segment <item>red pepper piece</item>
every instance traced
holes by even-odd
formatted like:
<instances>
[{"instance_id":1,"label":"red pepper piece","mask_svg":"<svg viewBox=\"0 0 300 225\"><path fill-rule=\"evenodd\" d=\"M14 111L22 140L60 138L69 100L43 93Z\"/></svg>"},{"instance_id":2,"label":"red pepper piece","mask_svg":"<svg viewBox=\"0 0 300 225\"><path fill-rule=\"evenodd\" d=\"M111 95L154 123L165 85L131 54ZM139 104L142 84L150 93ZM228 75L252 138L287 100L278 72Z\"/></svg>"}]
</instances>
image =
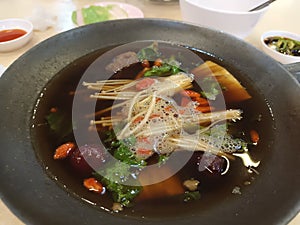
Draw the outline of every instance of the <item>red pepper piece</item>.
<instances>
[{"instance_id":1,"label":"red pepper piece","mask_svg":"<svg viewBox=\"0 0 300 225\"><path fill-rule=\"evenodd\" d=\"M200 97L198 97L193 100L194 101L198 102L200 106L208 106L209 104L208 100L205 99Z\"/></svg>"},{"instance_id":2,"label":"red pepper piece","mask_svg":"<svg viewBox=\"0 0 300 225\"><path fill-rule=\"evenodd\" d=\"M180 93L184 96L186 96L192 98L202 97L201 96L201 94L195 91L191 90L185 90Z\"/></svg>"},{"instance_id":3,"label":"red pepper piece","mask_svg":"<svg viewBox=\"0 0 300 225\"><path fill-rule=\"evenodd\" d=\"M260 138L259 139L259 135L257 131L255 130L250 130L250 134L251 140L254 144L257 144Z\"/></svg>"},{"instance_id":4,"label":"red pepper piece","mask_svg":"<svg viewBox=\"0 0 300 225\"><path fill-rule=\"evenodd\" d=\"M105 193L105 189L101 183L97 180L94 178L89 178L85 179L83 183L84 187L85 187L90 191L92 191L98 193L103 194Z\"/></svg>"},{"instance_id":5,"label":"red pepper piece","mask_svg":"<svg viewBox=\"0 0 300 225\"><path fill-rule=\"evenodd\" d=\"M76 147L74 143L70 142L67 142L67 143L60 145L57 149L56 147L55 153L53 158L56 159L63 159L70 155L70 154L75 148Z\"/></svg>"},{"instance_id":6,"label":"red pepper piece","mask_svg":"<svg viewBox=\"0 0 300 225\"><path fill-rule=\"evenodd\" d=\"M195 109L203 113L207 113L212 111L213 109L214 111L214 107L208 106L199 106Z\"/></svg>"},{"instance_id":7,"label":"red pepper piece","mask_svg":"<svg viewBox=\"0 0 300 225\"><path fill-rule=\"evenodd\" d=\"M149 149L146 149L140 148L136 150L136 154L142 156L151 156L153 153L153 151Z\"/></svg>"}]
</instances>

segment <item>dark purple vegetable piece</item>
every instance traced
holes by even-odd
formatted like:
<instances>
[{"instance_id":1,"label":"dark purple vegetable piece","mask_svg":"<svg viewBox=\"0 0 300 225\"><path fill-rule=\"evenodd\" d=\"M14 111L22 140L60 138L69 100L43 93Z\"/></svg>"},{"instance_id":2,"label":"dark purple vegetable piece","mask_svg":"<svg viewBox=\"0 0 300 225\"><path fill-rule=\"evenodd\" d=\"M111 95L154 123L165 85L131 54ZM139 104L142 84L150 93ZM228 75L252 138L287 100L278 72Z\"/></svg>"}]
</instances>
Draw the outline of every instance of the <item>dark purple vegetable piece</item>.
<instances>
[{"instance_id":1,"label":"dark purple vegetable piece","mask_svg":"<svg viewBox=\"0 0 300 225\"><path fill-rule=\"evenodd\" d=\"M215 175L220 175L225 171L226 167L226 160L223 158L222 157L211 154L206 153L198 156L197 157L197 164L199 171L207 171L212 174Z\"/></svg>"},{"instance_id":2,"label":"dark purple vegetable piece","mask_svg":"<svg viewBox=\"0 0 300 225\"><path fill-rule=\"evenodd\" d=\"M106 153L102 146L98 145L85 145L75 149L71 154L69 158L71 164L73 168L79 172L84 175L88 175L97 170L106 162Z\"/></svg>"}]
</instances>

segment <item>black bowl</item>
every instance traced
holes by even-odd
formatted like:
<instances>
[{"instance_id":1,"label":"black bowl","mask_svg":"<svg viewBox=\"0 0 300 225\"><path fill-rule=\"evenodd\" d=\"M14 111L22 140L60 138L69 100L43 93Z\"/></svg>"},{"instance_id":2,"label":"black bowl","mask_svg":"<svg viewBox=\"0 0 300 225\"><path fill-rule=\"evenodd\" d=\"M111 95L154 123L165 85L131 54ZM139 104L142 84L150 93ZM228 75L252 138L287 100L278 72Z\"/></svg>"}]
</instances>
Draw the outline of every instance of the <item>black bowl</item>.
<instances>
[{"instance_id":1,"label":"black bowl","mask_svg":"<svg viewBox=\"0 0 300 225\"><path fill-rule=\"evenodd\" d=\"M1 182L0 189L1 197L11 210L27 224L71 224L75 225L89 224L155 224L191 224L200 223L204 225L223 224L258 224L275 224L279 225L287 224L300 210L300 171L298 166L300 162L299 143L300 132L299 128L300 116L300 106L299 102L300 90L299 85L289 72L272 59L246 43L227 34L212 30L174 21L150 19L125 20L111 21L81 27L57 35L37 45L22 56L7 69L0 81L1 104L0 175ZM60 71L77 59L99 49L135 41L138 40L161 40L181 45L194 47L216 55L242 72L245 76L269 103L274 117L275 133L272 151L264 168L256 182L241 197L228 201L223 201L214 207L185 216L176 215L172 218L147 218L141 219L112 215L75 198L49 177L35 155L30 132L30 123L35 103L45 85Z\"/></svg>"}]
</instances>

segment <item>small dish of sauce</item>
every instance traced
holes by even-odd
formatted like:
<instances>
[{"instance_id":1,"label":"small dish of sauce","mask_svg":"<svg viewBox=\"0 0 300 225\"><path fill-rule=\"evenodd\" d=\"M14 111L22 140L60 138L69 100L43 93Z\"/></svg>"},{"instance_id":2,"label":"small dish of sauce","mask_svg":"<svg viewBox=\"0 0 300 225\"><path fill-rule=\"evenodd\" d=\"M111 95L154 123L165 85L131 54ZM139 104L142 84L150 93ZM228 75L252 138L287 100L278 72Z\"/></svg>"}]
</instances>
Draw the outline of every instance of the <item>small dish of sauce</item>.
<instances>
[{"instance_id":1,"label":"small dish of sauce","mask_svg":"<svg viewBox=\"0 0 300 225\"><path fill-rule=\"evenodd\" d=\"M21 29L8 29L4 30L0 30L0 42L4 42L13 40L18 38L26 34L27 32L25 30Z\"/></svg>"},{"instance_id":2,"label":"small dish of sauce","mask_svg":"<svg viewBox=\"0 0 300 225\"><path fill-rule=\"evenodd\" d=\"M30 21L23 19L15 18L12 18L8 19L0 20L0 52L7 52L15 50L20 48L27 44L31 39L32 38L33 30L33 25Z\"/></svg>"}]
</instances>

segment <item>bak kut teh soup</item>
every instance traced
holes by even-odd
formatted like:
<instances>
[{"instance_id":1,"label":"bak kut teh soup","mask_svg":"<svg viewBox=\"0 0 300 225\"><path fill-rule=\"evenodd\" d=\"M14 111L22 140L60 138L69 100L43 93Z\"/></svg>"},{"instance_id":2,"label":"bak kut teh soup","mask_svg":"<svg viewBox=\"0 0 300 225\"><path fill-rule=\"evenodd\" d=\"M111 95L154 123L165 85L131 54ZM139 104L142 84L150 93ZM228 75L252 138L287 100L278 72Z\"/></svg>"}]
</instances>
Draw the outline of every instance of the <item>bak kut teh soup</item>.
<instances>
[{"instance_id":1,"label":"bak kut teh soup","mask_svg":"<svg viewBox=\"0 0 300 225\"><path fill-rule=\"evenodd\" d=\"M259 173L270 149L272 138L272 117L266 102L241 74L223 60L197 49L160 42L144 41L100 50L83 57L70 64L52 79L44 89L37 102L32 121L32 135L37 156L47 172L58 184L78 198L103 210L121 215L129 215L137 217L164 217L201 212L217 205L222 202L241 197L259 177Z\"/></svg>"}]
</instances>

